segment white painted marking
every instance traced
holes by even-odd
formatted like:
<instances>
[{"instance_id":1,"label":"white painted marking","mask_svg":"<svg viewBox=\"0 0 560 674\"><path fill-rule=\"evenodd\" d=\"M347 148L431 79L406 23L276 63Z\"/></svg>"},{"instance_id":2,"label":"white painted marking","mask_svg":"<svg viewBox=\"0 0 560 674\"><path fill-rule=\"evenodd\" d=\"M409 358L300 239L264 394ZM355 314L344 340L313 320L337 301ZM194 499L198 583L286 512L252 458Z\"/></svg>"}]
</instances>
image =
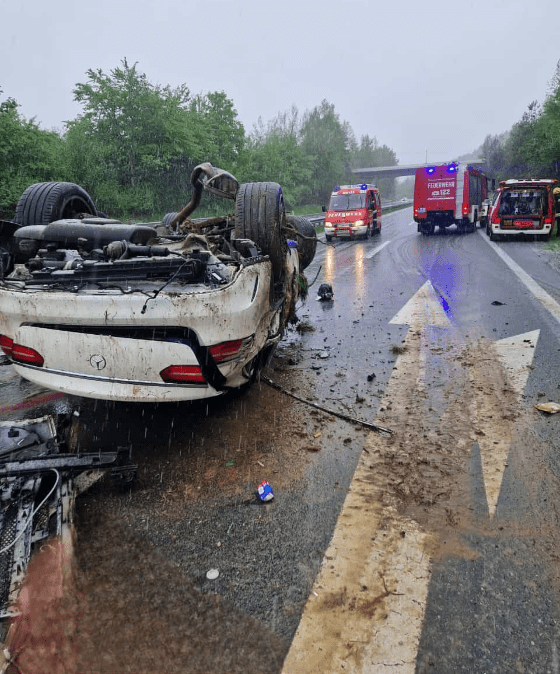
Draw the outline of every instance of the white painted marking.
<instances>
[{"instance_id":1,"label":"white painted marking","mask_svg":"<svg viewBox=\"0 0 560 674\"><path fill-rule=\"evenodd\" d=\"M411 221L409 224L408 222L408 226L413 226L417 225L416 221L412 220L414 221Z\"/></svg>"},{"instance_id":2,"label":"white painted marking","mask_svg":"<svg viewBox=\"0 0 560 674\"><path fill-rule=\"evenodd\" d=\"M368 259L370 259L379 252L385 247L392 242L389 240L387 241L386 241L382 244L378 246L374 249L368 252L365 256Z\"/></svg>"},{"instance_id":3,"label":"white painted marking","mask_svg":"<svg viewBox=\"0 0 560 674\"><path fill-rule=\"evenodd\" d=\"M432 283L428 280L390 321L390 324L408 325L418 327L425 325L430 325L440 327L449 327L451 324L449 319L442 307L438 296L433 287Z\"/></svg>"},{"instance_id":4,"label":"white painted marking","mask_svg":"<svg viewBox=\"0 0 560 674\"><path fill-rule=\"evenodd\" d=\"M539 329L530 332L499 340L494 343L501 361L507 373L510 383L520 397L522 395L527 382L535 352L536 347L540 333Z\"/></svg>"},{"instance_id":5,"label":"white painted marking","mask_svg":"<svg viewBox=\"0 0 560 674\"><path fill-rule=\"evenodd\" d=\"M535 282L532 277L494 242L491 241L481 229L479 233L488 244L513 272L518 278L552 315L560 324L560 304Z\"/></svg>"},{"instance_id":6,"label":"white painted marking","mask_svg":"<svg viewBox=\"0 0 560 674\"><path fill-rule=\"evenodd\" d=\"M511 445L511 426L507 422L505 427L498 427L496 418L479 409L477 416L478 427L485 434L478 438L478 444L480 449L483 478L488 510L491 519L495 516ZM494 343L499 359L505 370L508 380L518 397L522 395L527 382L540 332L537 330L500 340ZM484 405L483 400L478 403Z\"/></svg>"},{"instance_id":7,"label":"white painted marking","mask_svg":"<svg viewBox=\"0 0 560 674\"><path fill-rule=\"evenodd\" d=\"M375 467L379 438L372 433L367 444L368 449L361 456L331 540L282 670L283 674L332 674L343 671L352 674L414 674L431 576L431 557L436 541L434 535L421 528L417 522L399 514L396 499L391 497L382 463ZM384 396L385 401L395 399L404 388L411 385L411 375L423 378L418 332L408 331L406 349L398 358Z\"/></svg>"}]
</instances>

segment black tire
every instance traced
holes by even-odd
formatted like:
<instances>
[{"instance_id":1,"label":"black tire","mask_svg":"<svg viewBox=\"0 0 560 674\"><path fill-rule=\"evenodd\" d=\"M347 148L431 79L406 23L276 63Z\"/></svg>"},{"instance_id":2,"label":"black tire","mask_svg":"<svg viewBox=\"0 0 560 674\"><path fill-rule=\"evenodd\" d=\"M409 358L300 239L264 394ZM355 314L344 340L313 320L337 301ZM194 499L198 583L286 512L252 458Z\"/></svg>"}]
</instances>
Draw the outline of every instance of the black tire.
<instances>
[{"instance_id":1,"label":"black tire","mask_svg":"<svg viewBox=\"0 0 560 674\"><path fill-rule=\"evenodd\" d=\"M427 221L426 222L422 224L421 229L422 234L426 236L429 236L434 234L435 229L435 225L433 222Z\"/></svg>"},{"instance_id":2,"label":"black tire","mask_svg":"<svg viewBox=\"0 0 560 674\"><path fill-rule=\"evenodd\" d=\"M297 236L299 262L300 272L307 268L314 258L317 245L317 239L315 227L306 217L286 215L286 223L288 227L295 229L302 236Z\"/></svg>"},{"instance_id":3,"label":"black tire","mask_svg":"<svg viewBox=\"0 0 560 674\"><path fill-rule=\"evenodd\" d=\"M264 255L268 255L271 260L273 273L276 279L282 279L287 250L287 243L285 234L283 230L286 224L286 218L284 200L282 189L278 183L271 182L243 183L237 192L234 217L236 238L246 238L252 240L261 250Z\"/></svg>"},{"instance_id":4,"label":"black tire","mask_svg":"<svg viewBox=\"0 0 560 674\"><path fill-rule=\"evenodd\" d=\"M168 228L170 227L171 222L175 217L177 214L177 212L172 212L165 214L162 220L162 225Z\"/></svg>"},{"instance_id":5,"label":"black tire","mask_svg":"<svg viewBox=\"0 0 560 674\"><path fill-rule=\"evenodd\" d=\"M97 216L97 211L92 200L85 190L73 183L59 182L45 182L33 184L26 189L17 203L14 220L20 226L35 225L46 225L52 222L63 219L71 219L82 213Z\"/></svg>"},{"instance_id":6,"label":"black tire","mask_svg":"<svg viewBox=\"0 0 560 674\"><path fill-rule=\"evenodd\" d=\"M325 235L325 238L327 242L333 241L332 240L332 236L330 235Z\"/></svg>"}]
</instances>

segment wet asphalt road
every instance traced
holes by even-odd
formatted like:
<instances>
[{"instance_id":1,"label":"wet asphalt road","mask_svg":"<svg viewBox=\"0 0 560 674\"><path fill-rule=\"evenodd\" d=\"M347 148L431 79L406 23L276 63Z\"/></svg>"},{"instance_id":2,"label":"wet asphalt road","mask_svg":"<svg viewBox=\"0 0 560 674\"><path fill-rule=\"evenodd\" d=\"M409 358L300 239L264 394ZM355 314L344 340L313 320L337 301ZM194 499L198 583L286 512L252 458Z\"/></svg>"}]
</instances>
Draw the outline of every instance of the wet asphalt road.
<instances>
[{"instance_id":1,"label":"wet asphalt road","mask_svg":"<svg viewBox=\"0 0 560 674\"><path fill-rule=\"evenodd\" d=\"M80 446L88 451L109 445L130 446L139 468L137 486L129 493L116 495L106 483L96 487L78 503L78 563L82 587L91 599L82 623L92 648L84 648L84 671L122 672L279 672L322 560L368 432L298 403L260 383L243 395L199 405L124 405L64 398L27 408L21 406L34 395L49 396L13 376L8 365L0 368L2 418L18 418L52 411L81 410ZM428 279L464 339L493 341L537 329L541 331L522 405L528 408L542 399L560 400L560 324L525 289L492 250L480 232L459 236L454 231L425 238L416 233L410 208L384 216L382 234L366 241L338 241L332 246L320 246L315 260L305 273L311 281L319 274L297 316L315 330L288 333L266 375L322 406L374 422L396 359L392 349L403 342L409 327L388 322ZM533 431L549 450L534 479L539 485L530 495L522 481L506 482L500 497L504 516L536 534L501 538L473 531L468 543L482 553L476 560L441 559L432 576L417 664L418 672L558 672L558 588L553 556L558 537L560 461L559 420L554 417L536 417ZM543 242L509 242L498 244L560 303L560 275L550 266ZM261 479L268 479L276 494L271 504L259 504L253 492ZM316 302L315 292L321 282L331 282L335 294L333 302ZM473 480L473 508L487 518ZM156 637L144 647L146 632L156 629ZM220 571L216 581L205 578L212 567ZM133 632L122 630L125 614ZM472 475L480 472L473 452Z\"/></svg>"}]
</instances>

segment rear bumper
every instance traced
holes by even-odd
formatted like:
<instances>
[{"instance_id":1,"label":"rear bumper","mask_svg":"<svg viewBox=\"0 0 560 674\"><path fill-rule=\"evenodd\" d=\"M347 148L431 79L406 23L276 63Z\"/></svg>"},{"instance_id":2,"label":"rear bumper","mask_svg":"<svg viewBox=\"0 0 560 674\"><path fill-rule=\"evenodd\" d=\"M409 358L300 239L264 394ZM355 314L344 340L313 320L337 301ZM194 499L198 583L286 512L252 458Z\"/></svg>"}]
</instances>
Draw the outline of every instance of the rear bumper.
<instances>
[{"instance_id":1,"label":"rear bumper","mask_svg":"<svg viewBox=\"0 0 560 674\"><path fill-rule=\"evenodd\" d=\"M164 291L146 304L146 295L115 292L71 292L0 288L0 334L7 336L16 343L37 351L44 359L43 365L14 362L15 369L23 377L45 387L73 395L99 399L147 402L194 400L220 395L229 388L239 387L250 380L249 364L264 349L273 348L282 336L285 306L272 307L270 293L270 261L240 269L235 279L227 285L206 291L196 287L179 292ZM244 345L235 356L225 362L210 363L209 378L203 368L206 383L166 382L160 373L171 366L197 367L202 364L210 346L243 339Z\"/></svg>"},{"instance_id":2,"label":"rear bumper","mask_svg":"<svg viewBox=\"0 0 560 674\"><path fill-rule=\"evenodd\" d=\"M171 384L149 382L120 380L67 372L59 373L49 369L23 365L14 363L14 368L19 375L44 387L71 395L104 400L111 400L127 402L166 402L196 400L221 395L225 391L219 391L208 385L197 385Z\"/></svg>"},{"instance_id":3,"label":"rear bumper","mask_svg":"<svg viewBox=\"0 0 560 674\"><path fill-rule=\"evenodd\" d=\"M523 236L546 235L551 233L553 226L550 224L545 224L539 227L526 227L520 228L509 226L503 227L499 224L491 223L491 233L496 236L519 235Z\"/></svg>"}]
</instances>

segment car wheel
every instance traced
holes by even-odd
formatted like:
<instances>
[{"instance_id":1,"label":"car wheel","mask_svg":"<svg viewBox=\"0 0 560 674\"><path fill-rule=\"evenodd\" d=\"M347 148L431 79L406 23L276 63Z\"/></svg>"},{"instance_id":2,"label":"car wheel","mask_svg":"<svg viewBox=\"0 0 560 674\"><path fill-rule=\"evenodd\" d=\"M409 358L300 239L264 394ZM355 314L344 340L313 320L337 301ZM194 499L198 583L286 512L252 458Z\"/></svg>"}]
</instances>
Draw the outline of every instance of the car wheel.
<instances>
[{"instance_id":1,"label":"car wheel","mask_svg":"<svg viewBox=\"0 0 560 674\"><path fill-rule=\"evenodd\" d=\"M300 272L307 268L314 258L317 244L317 239L315 227L307 218L299 216L286 216L286 223L288 227L298 231L297 240Z\"/></svg>"},{"instance_id":2,"label":"car wheel","mask_svg":"<svg viewBox=\"0 0 560 674\"><path fill-rule=\"evenodd\" d=\"M167 228L169 229L172 221L177 215L177 212L171 212L166 214L165 214L162 220L162 225Z\"/></svg>"},{"instance_id":3,"label":"car wheel","mask_svg":"<svg viewBox=\"0 0 560 674\"><path fill-rule=\"evenodd\" d=\"M239 188L236 196L234 217L236 238L244 238L252 240L261 250L263 254L270 257L275 278L282 279L287 250L286 234L282 231L286 224L286 218L284 200L282 189L278 183L270 182L243 183Z\"/></svg>"},{"instance_id":4,"label":"car wheel","mask_svg":"<svg viewBox=\"0 0 560 674\"><path fill-rule=\"evenodd\" d=\"M27 188L20 198L16 206L14 221L20 226L35 225L46 225L52 222L63 219L72 219L81 214L89 214L97 217L97 211L92 200L84 189L75 184L64 182L44 182L34 184Z\"/></svg>"},{"instance_id":5,"label":"car wheel","mask_svg":"<svg viewBox=\"0 0 560 674\"><path fill-rule=\"evenodd\" d=\"M496 241L497 239L497 238L493 232L491 230L489 236L491 241Z\"/></svg>"}]
</instances>

